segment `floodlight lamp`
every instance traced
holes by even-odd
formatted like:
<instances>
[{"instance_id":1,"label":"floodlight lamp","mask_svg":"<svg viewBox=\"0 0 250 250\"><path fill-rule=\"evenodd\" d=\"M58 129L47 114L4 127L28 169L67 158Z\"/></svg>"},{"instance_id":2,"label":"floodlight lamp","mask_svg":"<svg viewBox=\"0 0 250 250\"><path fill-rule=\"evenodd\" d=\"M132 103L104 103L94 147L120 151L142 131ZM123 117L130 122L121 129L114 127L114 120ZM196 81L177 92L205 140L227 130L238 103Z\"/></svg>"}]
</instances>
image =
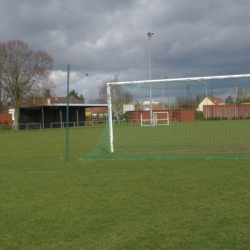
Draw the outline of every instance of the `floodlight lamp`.
<instances>
[{"instance_id":1,"label":"floodlight lamp","mask_svg":"<svg viewBox=\"0 0 250 250\"><path fill-rule=\"evenodd\" d=\"M155 33L149 32L148 31L148 36L150 41L151 39L154 34Z\"/></svg>"}]
</instances>

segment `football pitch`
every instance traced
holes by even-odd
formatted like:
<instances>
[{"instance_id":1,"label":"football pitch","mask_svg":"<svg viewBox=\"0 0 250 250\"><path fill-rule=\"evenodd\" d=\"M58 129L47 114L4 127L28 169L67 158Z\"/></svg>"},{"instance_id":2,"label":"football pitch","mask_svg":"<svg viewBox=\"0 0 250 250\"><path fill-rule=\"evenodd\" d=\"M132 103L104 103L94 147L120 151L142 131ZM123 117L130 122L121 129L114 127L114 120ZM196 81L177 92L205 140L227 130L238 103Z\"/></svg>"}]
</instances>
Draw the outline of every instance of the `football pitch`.
<instances>
[{"instance_id":1,"label":"football pitch","mask_svg":"<svg viewBox=\"0 0 250 250\"><path fill-rule=\"evenodd\" d=\"M110 160L102 159L85 161L80 159L94 148L103 134L104 126L69 129L69 162L65 161L65 129L20 131L0 130L0 249L104 249L231 249L248 249L250 244L249 234L250 216L249 210L250 204L250 175L249 160L239 159L154 159L122 160L114 158ZM233 142L239 145L237 138L242 135L237 135L224 143L226 151ZM211 145L215 145L215 134L222 136L226 129L218 131L213 134L209 133ZM189 142L188 138L183 138L179 154L185 153L185 148ZM246 153L249 147L248 140L242 142L241 153ZM173 146L177 143L175 135L168 137ZM247 136L244 125L237 133L243 133ZM205 145L197 147L203 152ZM144 140L142 146L146 146L147 140ZM188 124L187 131L192 131ZM122 132L125 137L126 127ZM205 133L201 139L205 140ZM116 140L123 140L122 136ZM191 139L196 137L190 134Z\"/></svg>"},{"instance_id":2,"label":"football pitch","mask_svg":"<svg viewBox=\"0 0 250 250\"><path fill-rule=\"evenodd\" d=\"M171 125L151 126L140 126L140 124L128 123L113 124L114 136L114 153L110 154L109 135L109 128L107 126L95 147L86 155L81 159L171 159L250 159L250 135L249 130L250 120L216 120L214 121L180 122L172 122Z\"/></svg>"}]
</instances>

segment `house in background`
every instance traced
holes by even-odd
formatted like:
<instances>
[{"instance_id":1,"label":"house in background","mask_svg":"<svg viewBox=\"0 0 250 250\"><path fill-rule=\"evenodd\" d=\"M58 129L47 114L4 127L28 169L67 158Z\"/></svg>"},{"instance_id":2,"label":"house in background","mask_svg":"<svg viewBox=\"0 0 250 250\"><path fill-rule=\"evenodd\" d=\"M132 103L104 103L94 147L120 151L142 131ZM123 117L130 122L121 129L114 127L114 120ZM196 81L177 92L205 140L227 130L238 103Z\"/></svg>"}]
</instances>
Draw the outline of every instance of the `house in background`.
<instances>
[{"instance_id":1,"label":"house in background","mask_svg":"<svg viewBox=\"0 0 250 250\"><path fill-rule=\"evenodd\" d=\"M203 111L203 106L206 105L225 105L225 103L220 97L212 96L207 96L198 106L198 110L196 111Z\"/></svg>"}]
</instances>

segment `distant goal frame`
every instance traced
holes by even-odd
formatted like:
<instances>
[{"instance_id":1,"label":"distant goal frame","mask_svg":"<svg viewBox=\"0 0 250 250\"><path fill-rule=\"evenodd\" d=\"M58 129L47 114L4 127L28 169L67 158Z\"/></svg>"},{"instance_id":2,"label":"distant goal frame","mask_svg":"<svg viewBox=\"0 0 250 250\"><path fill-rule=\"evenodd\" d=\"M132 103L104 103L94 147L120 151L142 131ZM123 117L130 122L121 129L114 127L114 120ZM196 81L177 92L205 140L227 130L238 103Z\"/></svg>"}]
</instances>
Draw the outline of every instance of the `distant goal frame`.
<instances>
[{"instance_id":1,"label":"distant goal frame","mask_svg":"<svg viewBox=\"0 0 250 250\"><path fill-rule=\"evenodd\" d=\"M152 121L151 119L143 119L143 115L141 113L140 117L140 121L141 127L146 126L151 126L164 125L168 125L170 124L169 115L169 111L155 111L157 112L153 112L153 117ZM157 120L157 116L158 114L163 115L163 114L167 114L167 117L166 118L162 118L162 117L158 119ZM164 123L160 123L157 121L167 121ZM143 123L146 122L145 124Z\"/></svg>"}]
</instances>

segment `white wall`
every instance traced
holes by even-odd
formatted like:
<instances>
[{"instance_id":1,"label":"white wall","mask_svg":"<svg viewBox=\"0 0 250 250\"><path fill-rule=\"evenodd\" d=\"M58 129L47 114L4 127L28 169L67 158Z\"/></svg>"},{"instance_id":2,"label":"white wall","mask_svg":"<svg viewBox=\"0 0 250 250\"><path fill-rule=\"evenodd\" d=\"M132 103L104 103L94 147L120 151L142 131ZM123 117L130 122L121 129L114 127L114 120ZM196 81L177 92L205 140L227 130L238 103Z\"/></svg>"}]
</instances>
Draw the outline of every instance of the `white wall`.
<instances>
[{"instance_id":1,"label":"white wall","mask_svg":"<svg viewBox=\"0 0 250 250\"><path fill-rule=\"evenodd\" d=\"M9 109L8 113L12 114L12 121L15 121L15 116L14 118L15 110L16 109Z\"/></svg>"},{"instance_id":2,"label":"white wall","mask_svg":"<svg viewBox=\"0 0 250 250\"><path fill-rule=\"evenodd\" d=\"M203 105L214 105L214 103L206 97L199 105L198 108L199 111L203 111Z\"/></svg>"}]
</instances>

